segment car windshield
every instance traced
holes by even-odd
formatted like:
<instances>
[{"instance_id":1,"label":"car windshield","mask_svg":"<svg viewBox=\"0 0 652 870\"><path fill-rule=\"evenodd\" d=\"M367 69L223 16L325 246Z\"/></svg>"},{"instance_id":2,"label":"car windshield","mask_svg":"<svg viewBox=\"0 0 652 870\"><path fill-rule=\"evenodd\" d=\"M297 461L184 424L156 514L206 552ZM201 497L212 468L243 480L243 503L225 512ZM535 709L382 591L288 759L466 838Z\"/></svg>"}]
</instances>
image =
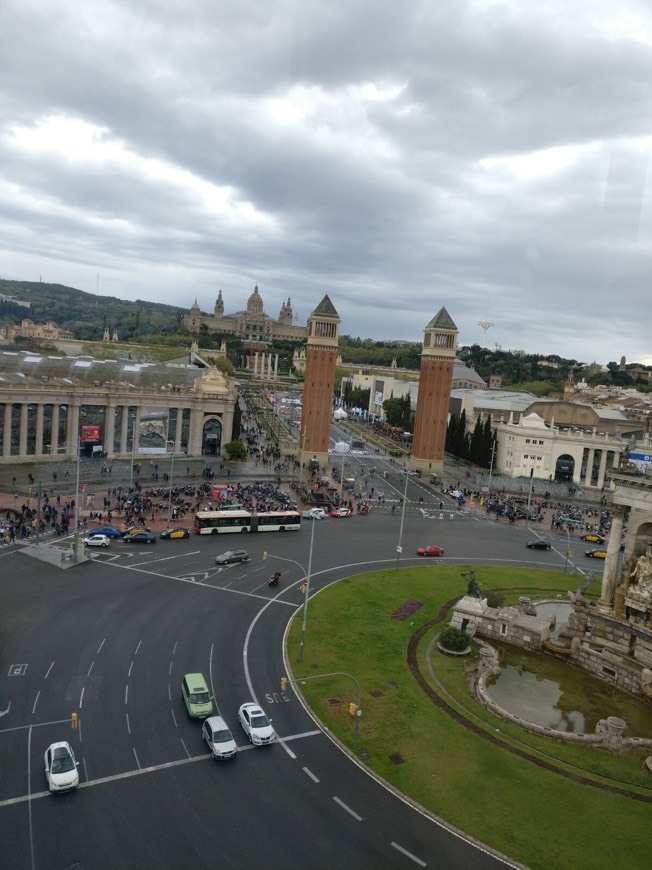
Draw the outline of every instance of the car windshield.
<instances>
[{"instance_id":1,"label":"car windshield","mask_svg":"<svg viewBox=\"0 0 652 870\"><path fill-rule=\"evenodd\" d=\"M52 773L56 774L68 772L74 769L75 765L70 755L63 750L58 750L57 753L53 759L51 769Z\"/></svg>"},{"instance_id":2,"label":"car windshield","mask_svg":"<svg viewBox=\"0 0 652 870\"><path fill-rule=\"evenodd\" d=\"M230 741L233 739L232 734L228 728L213 731L212 739L214 743L218 743Z\"/></svg>"},{"instance_id":3,"label":"car windshield","mask_svg":"<svg viewBox=\"0 0 652 870\"><path fill-rule=\"evenodd\" d=\"M269 726L269 720L265 714L259 714L251 716L251 728L263 728Z\"/></svg>"},{"instance_id":4,"label":"car windshield","mask_svg":"<svg viewBox=\"0 0 652 870\"><path fill-rule=\"evenodd\" d=\"M195 692L190 694L190 702L194 704L207 704L210 700L210 696L208 692Z\"/></svg>"}]
</instances>

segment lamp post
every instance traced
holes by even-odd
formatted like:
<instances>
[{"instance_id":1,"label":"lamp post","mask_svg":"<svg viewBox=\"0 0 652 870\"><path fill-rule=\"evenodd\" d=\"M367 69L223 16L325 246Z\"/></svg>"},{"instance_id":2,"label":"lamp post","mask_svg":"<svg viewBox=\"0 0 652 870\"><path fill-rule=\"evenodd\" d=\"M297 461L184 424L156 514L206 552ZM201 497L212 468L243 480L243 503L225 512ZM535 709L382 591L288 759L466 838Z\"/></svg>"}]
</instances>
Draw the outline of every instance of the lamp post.
<instances>
[{"instance_id":1,"label":"lamp post","mask_svg":"<svg viewBox=\"0 0 652 870\"><path fill-rule=\"evenodd\" d=\"M134 464L136 441L136 417L135 414L132 418L132 447L131 456L130 479L130 488L134 487L133 486Z\"/></svg>"},{"instance_id":2,"label":"lamp post","mask_svg":"<svg viewBox=\"0 0 652 870\"><path fill-rule=\"evenodd\" d=\"M497 442L495 438L494 439L492 445L491 457L489 474L488 487L488 495L491 496L491 489L492 475L494 463L494 459L495 451L497 446Z\"/></svg>"},{"instance_id":3,"label":"lamp post","mask_svg":"<svg viewBox=\"0 0 652 870\"><path fill-rule=\"evenodd\" d=\"M361 716L361 689L359 681L351 674L347 672L329 672L331 673L318 674L294 679L282 678L282 691L284 683L289 684L303 683L317 679L335 676L344 676L350 678L354 683L356 687L356 707L354 715L354 737L353 742L354 752L357 752L357 748L359 724L359 720Z\"/></svg>"},{"instance_id":4,"label":"lamp post","mask_svg":"<svg viewBox=\"0 0 652 870\"><path fill-rule=\"evenodd\" d=\"M77 464L76 473L75 501L74 514L73 552L73 561L78 562L79 533L79 497L80 475L81 441L79 433L76 433Z\"/></svg>"},{"instance_id":5,"label":"lamp post","mask_svg":"<svg viewBox=\"0 0 652 870\"><path fill-rule=\"evenodd\" d=\"M571 555L570 544L570 534L569 529L567 524L565 529L567 536L567 548L565 560L564 573L567 573L569 559Z\"/></svg>"},{"instance_id":6,"label":"lamp post","mask_svg":"<svg viewBox=\"0 0 652 870\"><path fill-rule=\"evenodd\" d=\"M169 527L171 523L171 502L173 481L174 463L175 455L173 450L171 457L171 467L169 483L168 506L167 526Z\"/></svg>"},{"instance_id":7,"label":"lamp post","mask_svg":"<svg viewBox=\"0 0 652 870\"><path fill-rule=\"evenodd\" d=\"M298 566L301 571L304 575L305 581L303 608L299 655L299 662L303 662L303 656L307 621L308 603L310 587L315 526L318 521L313 518L310 539L310 543L308 563L308 568L307 573L299 561L269 553L264 553L264 558L272 557L283 561L290 562Z\"/></svg>"},{"instance_id":8,"label":"lamp post","mask_svg":"<svg viewBox=\"0 0 652 870\"><path fill-rule=\"evenodd\" d=\"M407 485L410 474L407 468L405 470L404 468L405 478L403 500L401 514L398 543L396 547L397 557L395 570L398 570L400 558L402 551L402 537L404 525L406 503L407 497Z\"/></svg>"}]
</instances>

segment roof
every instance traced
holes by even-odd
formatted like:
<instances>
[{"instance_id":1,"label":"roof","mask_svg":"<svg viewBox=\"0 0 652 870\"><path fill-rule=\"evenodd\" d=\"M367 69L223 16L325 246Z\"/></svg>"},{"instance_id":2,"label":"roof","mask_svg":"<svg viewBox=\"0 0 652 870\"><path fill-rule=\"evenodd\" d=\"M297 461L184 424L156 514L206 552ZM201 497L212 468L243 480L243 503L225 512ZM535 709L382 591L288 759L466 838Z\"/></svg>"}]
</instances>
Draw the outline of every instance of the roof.
<instances>
[{"instance_id":1,"label":"roof","mask_svg":"<svg viewBox=\"0 0 652 870\"><path fill-rule=\"evenodd\" d=\"M310 317L330 318L340 320L339 316L328 295L325 295L321 301L312 313Z\"/></svg>"},{"instance_id":2,"label":"roof","mask_svg":"<svg viewBox=\"0 0 652 870\"><path fill-rule=\"evenodd\" d=\"M426 326L426 329L433 329L433 328L457 331L457 327L448 313L445 307L442 307L439 311Z\"/></svg>"}]
</instances>

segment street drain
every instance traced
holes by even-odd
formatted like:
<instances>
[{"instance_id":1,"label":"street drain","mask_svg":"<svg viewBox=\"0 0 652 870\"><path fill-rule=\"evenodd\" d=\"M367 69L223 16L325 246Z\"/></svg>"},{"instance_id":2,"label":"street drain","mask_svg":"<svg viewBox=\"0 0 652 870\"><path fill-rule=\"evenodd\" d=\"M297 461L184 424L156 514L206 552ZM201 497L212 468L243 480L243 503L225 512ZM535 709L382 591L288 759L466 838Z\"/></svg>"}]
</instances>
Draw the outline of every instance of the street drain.
<instances>
[{"instance_id":1,"label":"street drain","mask_svg":"<svg viewBox=\"0 0 652 870\"><path fill-rule=\"evenodd\" d=\"M392 763L396 765L400 765L405 763L405 761L402 756L398 753L395 753L391 755L390 754L389 758Z\"/></svg>"},{"instance_id":2,"label":"street drain","mask_svg":"<svg viewBox=\"0 0 652 870\"><path fill-rule=\"evenodd\" d=\"M342 700L338 698L327 698L326 700L325 698L325 703L329 706L334 707L332 706L337 706L342 704Z\"/></svg>"}]
</instances>

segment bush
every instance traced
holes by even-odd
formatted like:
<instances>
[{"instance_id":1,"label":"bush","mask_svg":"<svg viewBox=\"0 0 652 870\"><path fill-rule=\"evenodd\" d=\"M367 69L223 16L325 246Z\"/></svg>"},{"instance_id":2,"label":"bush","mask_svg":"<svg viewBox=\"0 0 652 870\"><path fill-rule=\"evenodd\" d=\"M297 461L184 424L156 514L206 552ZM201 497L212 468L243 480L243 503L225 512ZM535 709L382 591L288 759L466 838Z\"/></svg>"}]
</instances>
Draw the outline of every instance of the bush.
<instances>
[{"instance_id":1,"label":"bush","mask_svg":"<svg viewBox=\"0 0 652 870\"><path fill-rule=\"evenodd\" d=\"M503 606L505 599L505 593L497 590L489 590L485 595L486 600L489 607L495 608L499 608Z\"/></svg>"},{"instance_id":2,"label":"bush","mask_svg":"<svg viewBox=\"0 0 652 870\"><path fill-rule=\"evenodd\" d=\"M441 632L438 640L439 644L446 649L456 652L462 652L469 646L470 640L469 636L462 630L449 626Z\"/></svg>"}]
</instances>

